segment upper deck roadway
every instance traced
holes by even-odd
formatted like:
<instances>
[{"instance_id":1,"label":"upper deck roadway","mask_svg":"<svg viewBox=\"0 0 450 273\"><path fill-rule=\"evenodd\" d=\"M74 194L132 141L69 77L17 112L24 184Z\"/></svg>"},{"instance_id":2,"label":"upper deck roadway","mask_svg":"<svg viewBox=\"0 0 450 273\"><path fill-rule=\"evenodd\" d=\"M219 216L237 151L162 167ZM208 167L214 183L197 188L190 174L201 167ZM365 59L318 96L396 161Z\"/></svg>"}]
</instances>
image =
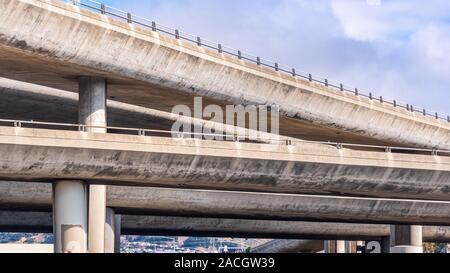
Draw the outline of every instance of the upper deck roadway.
<instances>
[{"instance_id":1,"label":"upper deck roadway","mask_svg":"<svg viewBox=\"0 0 450 273\"><path fill-rule=\"evenodd\" d=\"M108 81L108 93L118 101L169 112L174 105L183 104L192 105L194 96L204 96L204 104L215 103L223 106L227 104L279 104L282 116L280 126L281 134L303 139L371 144L397 144L446 149L450 149L450 122L407 110L379 100L370 99L341 91L237 58L188 42L166 36L154 31L113 19L107 16L56 0L1 0L0 5L0 76L75 92L78 90L77 77L83 75L107 77Z\"/></svg>"},{"instance_id":2,"label":"upper deck roadway","mask_svg":"<svg viewBox=\"0 0 450 273\"><path fill-rule=\"evenodd\" d=\"M11 180L42 181L76 179L108 184L180 187L225 190L240 190L281 193L331 194L449 201L450 177L450 157L429 151L423 154L414 154L380 151L353 150L333 145L300 141L291 143L267 144L201 140L180 138L146 136L139 130L140 135L90 133L79 131L57 130L2 126L0 130L0 154L8 155L0 158L0 177ZM24 124L21 126L43 126L34 123ZM46 124L45 126L63 128L67 127ZM14 122L1 122L5 124Z\"/></svg>"}]
</instances>

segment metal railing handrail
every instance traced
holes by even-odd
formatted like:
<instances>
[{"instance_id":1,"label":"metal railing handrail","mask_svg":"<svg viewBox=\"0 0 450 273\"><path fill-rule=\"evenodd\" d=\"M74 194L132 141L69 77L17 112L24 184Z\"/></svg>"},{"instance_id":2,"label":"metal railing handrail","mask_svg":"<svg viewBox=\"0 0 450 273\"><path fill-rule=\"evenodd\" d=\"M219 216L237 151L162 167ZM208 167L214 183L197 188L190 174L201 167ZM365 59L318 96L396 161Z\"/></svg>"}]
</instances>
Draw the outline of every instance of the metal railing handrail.
<instances>
[{"instance_id":1,"label":"metal railing handrail","mask_svg":"<svg viewBox=\"0 0 450 273\"><path fill-rule=\"evenodd\" d=\"M410 152L418 152L429 153L435 156L442 155L446 155L450 156L450 150L420 148L402 147L359 144L351 143L344 143L320 141L285 139L273 138L253 137L250 139L248 135L230 134L222 134L187 132L151 129L121 127L77 124L34 121L33 120L29 121L8 119L0 119L0 123L12 124L15 128L21 128L25 125L39 125L55 127L70 127L82 132L86 132L86 128L127 131L136 132L140 136L148 136L147 133L155 133L175 135L184 139L189 135L192 139L196 139L196 136L206 137L225 138L225 140L212 139L215 141L221 141L244 142L247 138L251 141L261 142L260 144L292 146L299 143L327 145L332 146L338 149L349 148L362 148L369 150L378 149L388 153L398 153L399 151ZM274 142L278 140L278 144Z\"/></svg>"},{"instance_id":2,"label":"metal railing handrail","mask_svg":"<svg viewBox=\"0 0 450 273\"><path fill-rule=\"evenodd\" d=\"M271 61L234 48L193 35L168 26L163 25L142 17L101 3L93 0L59 0L65 2L69 2L75 5L84 7L90 10L122 19L131 24L135 24L149 28L154 31L163 33L178 39L182 39L213 50L236 57L241 60L255 63L260 66L269 68L279 72L285 73L294 77L298 77L313 83L317 83L322 84L329 88L333 88L339 91L350 93L354 95L366 98L386 104L396 108L402 108L410 112L434 118L440 120L445 120L450 123L450 115L444 116L436 112L431 112L423 108L414 107L412 104L402 103L396 100L388 100L380 96L376 96L371 92L365 92L357 88L350 87L341 83L332 82L326 77L322 78L288 66L279 63L275 61Z\"/></svg>"}]
</instances>

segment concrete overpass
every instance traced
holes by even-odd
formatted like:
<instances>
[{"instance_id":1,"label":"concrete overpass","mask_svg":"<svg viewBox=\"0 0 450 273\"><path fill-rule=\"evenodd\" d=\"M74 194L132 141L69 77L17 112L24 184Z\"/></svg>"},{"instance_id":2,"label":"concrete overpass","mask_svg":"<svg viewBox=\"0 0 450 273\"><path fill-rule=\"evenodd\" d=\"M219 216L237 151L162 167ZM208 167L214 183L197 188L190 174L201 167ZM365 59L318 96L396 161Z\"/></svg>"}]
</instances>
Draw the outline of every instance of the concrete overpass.
<instances>
[{"instance_id":1,"label":"concrete overpass","mask_svg":"<svg viewBox=\"0 0 450 273\"><path fill-rule=\"evenodd\" d=\"M114 208L117 214L161 215L168 216L222 218L270 220L321 221L336 222L404 224L444 225L449 225L450 221L449 210L450 203L439 201L400 200L368 198L356 198L329 196L320 196L219 191L160 188L151 188L112 186L107 186L106 206ZM52 211L52 189L51 184L33 183L1 182L0 187L0 210L45 211Z\"/></svg>"},{"instance_id":2,"label":"concrete overpass","mask_svg":"<svg viewBox=\"0 0 450 273\"><path fill-rule=\"evenodd\" d=\"M137 215L121 214L121 235L167 236L189 236L212 237L257 238L289 239L295 241L304 239L321 241L326 240L346 240L350 241L363 240L380 240L390 235L390 226L377 224L363 224L320 222L286 221L276 220L257 220L221 218L185 217L179 216ZM0 232L33 232L52 233L53 229L52 213L48 212L8 211L0 211ZM423 233L423 241L428 242L450 243L450 227L424 226Z\"/></svg>"},{"instance_id":3,"label":"concrete overpass","mask_svg":"<svg viewBox=\"0 0 450 273\"><path fill-rule=\"evenodd\" d=\"M163 141L155 145L153 137L145 143L134 142L112 135L107 135L106 102L107 94L118 101L167 112L177 103L192 106L193 96L204 96L207 104L214 103L223 107L227 104L279 104L283 116L281 120L281 133L288 136L312 140L377 144L385 146L418 146L436 149L449 149L449 137L450 119L444 120L419 113L409 106L405 109L394 103L359 96L356 91L351 94L330 88L328 81L324 81L325 86L298 78L295 72L291 75L281 73L278 64L274 64L275 71L263 67L260 63L254 64L225 55L220 45L218 53L205 49L198 39L198 45L182 42L177 31L175 40L161 35L156 31L135 27L131 14L127 14L127 24L57 1L21 0L0 2L0 15L4 19L0 25L0 61L5 65L0 68L0 75L70 91L80 92L78 121L88 133L59 132L39 129L5 129L1 146L12 157L2 161L1 175L6 179L30 181L54 181L53 205L55 218L56 251L84 252L88 245L91 252L104 251L106 208L106 187L100 184L135 185L259 191L288 193L339 194L362 196L441 200L445 201L381 200L393 206L409 206L417 203L434 212L419 220L428 223L435 223L436 219L443 221L438 209L446 205L448 190L448 159L435 152L431 155L412 155L345 150L340 144L333 153L330 146L304 147L319 144L302 143L303 154L294 150L300 146L276 148L276 159L267 152L268 145L258 151L241 149L248 144L235 143L229 144L240 147L204 147L205 142L193 143L186 153L169 152L175 146ZM380 199L344 198L317 196L299 196L327 202L326 198L338 203L357 200L372 205ZM374 216L375 221L398 221L396 216ZM168 158L172 165L162 164L149 167L144 163L155 163ZM250 172L244 172L239 168L243 160ZM341 216L313 216L330 220L342 217ZM419 233L412 227L408 234L415 238ZM67 249L71 242L77 242L76 249ZM211 170L220 173L211 180ZM394 239L403 232L394 232ZM88 139L97 133L98 139ZM160 150L150 150L159 144ZM226 171L231 167L232 173L228 176ZM361 215L351 221L360 221ZM114 145L123 147L115 151ZM76 142L83 145L71 147ZM302 217L301 213L290 217ZM312 155L304 152L313 151Z\"/></svg>"},{"instance_id":4,"label":"concrete overpass","mask_svg":"<svg viewBox=\"0 0 450 273\"><path fill-rule=\"evenodd\" d=\"M184 104L192 106L194 96L203 96L208 104L279 104L282 116L280 133L298 138L315 140L372 144L397 144L446 149L450 149L450 122L423 115L385 102L343 92L287 74L239 59L192 43L162 35L157 31L122 22L60 1L22 0L5 0L0 3L0 15L3 20L0 26L0 60L3 64L0 72L1 76L75 92L79 91L77 76L86 75L107 78L109 95L119 101L168 112L175 105Z\"/></svg>"},{"instance_id":5,"label":"concrete overpass","mask_svg":"<svg viewBox=\"0 0 450 273\"><path fill-rule=\"evenodd\" d=\"M0 78L0 117L3 119L10 119L31 120L43 122L68 123L73 124L78 123L79 97L76 93L60 90L48 87L4 78ZM107 123L111 127L143 128L170 131L172 126L176 122L181 122L198 126L214 131L219 128L227 135L234 135L247 136L251 134L255 134L255 131L246 128L238 127L201 119L191 118L180 115L130 104L119 102L108 98L106 111ZM258 131L257 133L261 142L276 142L286 140L295 140L295 139ZM123 129L121 133L130 133Z\"/></svg>"},{"instance_id":6,"label":"concrete overpass","mask_svg":"<svg viewBox=\"0 0 450 273\"><path fill-rule=\"evenodd\" d=\"M423 155L342 149L329 145L304 142L297 142L289 146L281 145L199 140L176 138L81 132L77 131L22 128L14 127L0 127L0 152L10 156L0 158L0 177L10 180L46 181L66 179L80 179L94 182L120 185L163 186L171 187L272 192L279 193L338 194L361 196L438 200L449 201L450 168L450 157L435 155Z\"/></svg>"}]
</instances>

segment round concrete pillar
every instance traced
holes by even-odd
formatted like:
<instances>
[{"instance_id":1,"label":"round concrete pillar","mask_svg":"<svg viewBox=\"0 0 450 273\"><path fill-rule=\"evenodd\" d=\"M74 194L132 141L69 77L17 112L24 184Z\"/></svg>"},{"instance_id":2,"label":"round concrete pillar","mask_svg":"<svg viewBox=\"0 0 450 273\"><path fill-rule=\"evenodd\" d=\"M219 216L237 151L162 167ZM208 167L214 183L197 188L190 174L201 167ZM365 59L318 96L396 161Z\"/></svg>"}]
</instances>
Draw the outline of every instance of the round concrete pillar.
<instances>
[{"instance_id":1,"label":"round concrete pillar","mask_svg":"<svg viewBox=\"0 0 450 273\"><path fill-rule=\"evenodd\" d=\"M86 126L85 130L88 132L105 133L107 124L106 104L107 100L107 84L105 78L93 77L79 77L79 123Z\"/></svg>"},{"instance_id":2,"label":"round concrete pillar","mask_svg":"<svg viewBox=\"0 0 450 273\"><path fill-rule=\"evenodd\" d=\"M346 242L341 240L337 240L339 241L336 241L336 253L346 253Z\"/></svg>"},{"instance_id":3,"label":"round concrete pillar","mask_svg":"<svg viewBox=\"0 0 450 273\"><path fill-rule=\"evenodd\" d=\"M114 229L115 235L114 239L115 238L114 242L115 242L114 252L116 253L120 253L121 249L121 215L117 215L116 213L115 218L115 223L114 221L115 227Z\"/></svg>"},{"instance_id":4,"label":"round concrete pillar","mask_svg":"<svg viewBox=\"0 0 450 273\"><path fill-rule=\"evenodd\" d=\"M95 133L106 133L107 118L106 116L107 86L106 79L97 77L79 77L79 123L86 126L85 131ZM106 210L106 186L102 185L90 185L89 189L88 226L88 249L90 253L105 253L105 232Z\"/></svg>"},{"instance_id":5,"label":"round concrete pillar","mask_svg":"<svg viewBox=\"0 0 450 273\"><path fill-rule=\"evenodd\" d=\"M105 253L120 253L120 246L121 226L121 219L120 215L116 215L113 209L111 208L107 208L106 210L106 214L105 237Z\"/></svg>"},{"instance_id":6,"label":"round concrete pillar","mask_svg":"<svg viewBox=\"0 0 450 273\"><path fill-rule=\"evenodd\" d=\"M407 225L391 225L391 246L390 253L423 253L423 247L422 226L412 225L411 226Z\"/></svg>"},{"instance_id":7,"label":"round concrete pillar","mask_svg":"<svg viewBox=\"0 0 450 273\"><path fill-rule=\"evenodd\" d=\"M54 242L54 253L85 253L87 250L87 197L86 185L83 181L58 181L53 183L53 200Z\"/></svg>"},{"instance_id":8,"label":"round concrete pillar","mask_svg":"<svg viewBox=\"0 0 450 273\"><path fill-rule=\"evenodd\" d=\"M345 253L346 245L345 241L326 240L325 242L324 240L324 252L327 253Z\"/></svg>"}]
</instances>

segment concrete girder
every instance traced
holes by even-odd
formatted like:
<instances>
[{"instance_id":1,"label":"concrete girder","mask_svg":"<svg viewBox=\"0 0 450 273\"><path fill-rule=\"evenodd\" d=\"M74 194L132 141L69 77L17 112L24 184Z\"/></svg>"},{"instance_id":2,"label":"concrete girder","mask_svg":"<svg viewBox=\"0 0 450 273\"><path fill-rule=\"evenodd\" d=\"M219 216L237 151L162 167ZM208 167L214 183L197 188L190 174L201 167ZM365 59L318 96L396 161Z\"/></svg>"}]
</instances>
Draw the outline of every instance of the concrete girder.
<instances>
[{"instance_id":1,"label":"concrete girder","mask_svg":"<svg viewBox=\"0 0 450 273\"><path fill-rule=\"evenodd\" d=\"M0 177L9 180L45 181L63 179L83 179L98 184L157 186L219 190L230 190L306 194L319 194L436 200L449 200L450 166L450 157L435 155L427 155L365 151L338 148L331 145L301 142L290 145L259 144L218 141L209 141L174 138L93 133L58 130L0 127L0 153L9 155L0 159Z\"/></svg>"},{"instance_id":2,"label":"concrete girder","mask_svg":"<svg viewBox=\"0 0 450 273\"><path fill-rule=\"evenodd\" d=\"M177 39L167 37L155 31L112 19L69 4L54 0L44 2L35 0L5 0L0 2L0 47L1 75L8 77L76 92L76 75L89 75L107 77L111 85L111 94L125 102L169 112L174 105L192 103L193 96L203 96L211 102L223 106L227 104L279 104L282 116L281 130L300 138L307 138L306 128L310 128L309 137L324 135L331 141L344 138L362 142L375 141L445 149L450 149L450 123L385 103L343 92L250 63ZM42 40L42 33L46 34Z\"/></svg>"},{"instance_id":3,"label":"concrete girder","mask_svg":"<svg viewBox=\"0 0 450 273\"><path fill-rule=\"evenodd\" d=\"M368 223L392 223L434 225L450 225L449 202L420 201L322 196L296 195L216 191L194 190L159 188L151 188L108 186L107 195L107 206L114 208L117 214L164 215L192 217L229 218L243 219L313 221ZM51 188L45 184L34 183L1 182L0 187L0 210L51 210Z\"/></svg>"}]
</instances>

